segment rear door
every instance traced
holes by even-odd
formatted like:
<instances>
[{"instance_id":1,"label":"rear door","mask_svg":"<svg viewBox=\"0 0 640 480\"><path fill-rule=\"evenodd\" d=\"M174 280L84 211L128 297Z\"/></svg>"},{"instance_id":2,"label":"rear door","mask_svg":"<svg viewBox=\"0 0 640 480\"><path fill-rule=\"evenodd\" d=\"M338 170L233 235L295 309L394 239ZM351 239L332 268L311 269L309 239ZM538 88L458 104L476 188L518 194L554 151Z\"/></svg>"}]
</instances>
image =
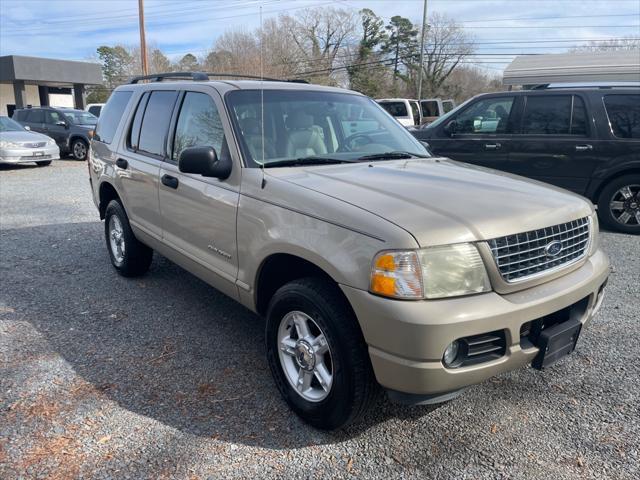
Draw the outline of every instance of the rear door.
<instances>
[{"instance_id":1,"label":"rear door","mask_svg":"<svg viewBox=\"0 0 640 480\"><path fill-rule=\"evenodd\" d=\"M600 145L595 140L595 134L587 107L586 99L578 94L569 94L561 92L544 93L524 96L522 118L512 139L507 171L556 185L583 194L598 160Z\"/></svg>"},{"instance_id":2,"label":"rear door","mask_svg":"<svg viewBox=\"0 0 640 480\"><path fill-rule=\"evenodd\" d=\"M220 158L231 155L227 139L232 138L231 127L224 114L224 109L220 96L213 88L206 86L194 86L190 90L182 93L175 111L172 132L169 141L167 157L160 170L159 198L164 242L185 256L215 273L217 278L212 279L214 286L232 297L237 297L236 281L238 270L236 235L236 217L239 198L241 172L236 163L230 177L224 180L179 172L178 160L182 151L187 148L197 146L212 146Z\"/></svg>"},{"instance_id":3,"label":"rear door","mask_svg":"<svg viewBox=\"0 0 640 480\"><path fill-rule=\"evenodd\" d=\"M29 126L31 130L42 133L46 133L45 130L44 123L45 119L44 110L40 109L27 109L26 112L27 112L25 121L21 122L26 126Z\"/></svg>"},{"instance_id":4,"label":"rear door","mask_svg":"<svg viewBox=\"0 0 640 480\"><path fill-rule=\"evenodd\" d=\"M431 149L436 155L445 156L460 161L505 170L509 152L511 139L512 119L515 115L516 96L512 95L497 95L476 99L449 121L455 120L455 131L450 136L440 135L436 138L428 138Z\"/></svg>"},{"instance_id":5,"label":"rear door","mask_svg":"<svg viewBox=\"0 0 640 480\"><path fill-rule=\"evenodd\" d=\"M55 140L58 145L62 150L67 149L68 145L67 143L68 131L67 121L62 114L54 110L45 110L44 133ZM62 121L61 125L57 124Z\"/></svg>"}]
</instances>

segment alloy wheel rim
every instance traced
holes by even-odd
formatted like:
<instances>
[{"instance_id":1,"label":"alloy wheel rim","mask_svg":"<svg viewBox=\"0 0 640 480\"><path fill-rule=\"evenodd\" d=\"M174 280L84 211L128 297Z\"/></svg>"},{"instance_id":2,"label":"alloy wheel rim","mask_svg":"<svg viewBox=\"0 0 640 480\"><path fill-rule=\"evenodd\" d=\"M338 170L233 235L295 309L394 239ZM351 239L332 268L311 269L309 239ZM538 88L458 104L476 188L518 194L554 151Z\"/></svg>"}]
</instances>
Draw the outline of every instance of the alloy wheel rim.
<instances>
[{"instance_id":1,"label":"alloy wheel rim","mask_svg":"<svg viewBox=\"0 0 640 480\"><path fill-rule=\"evenodd\" d=\"M640 226L640 184L630 184L622 187L616 191L612 197L609 205L610 211L614 219L619 223L626 226Z\"/></svg>"},{"instance_id":2,"label":"alloy wheel rim","mask_svg":"<svg viewBox=\"0 0 640 480\"><path fill-rule=\"evenodd\" d=\"M86 154L86 148L84 144L79 141L74 144L74 156L78 159L83 159Z\"/></svg>"},{"instance_id":3,"label":"alloy wheel rim","mask_svg":"<svg viewBox=\"0 0 640 480\"><path fill-rule=\"evenodd\" d=\"M125 251L125 244L122 225L121 220L116 216L114 215L109 218L109 242L112 253L117 263L120 264L124 261Z\"/></svg>"},{"instance_id":4,"label":"alloy wheel rim","mask_svg":"<svg viewBox=\"0 0 640 480\"><path fill-rule=\"evenodd\" d=\"M329 345L323 332L315 321L308 315L300 311L293 311L286 314L282 319L279 326L277 339L280 364L287 379L297 394L307 401L318 402L323 400L329 395L333 382L333 362Z\"/></svg>"}]
</instances>

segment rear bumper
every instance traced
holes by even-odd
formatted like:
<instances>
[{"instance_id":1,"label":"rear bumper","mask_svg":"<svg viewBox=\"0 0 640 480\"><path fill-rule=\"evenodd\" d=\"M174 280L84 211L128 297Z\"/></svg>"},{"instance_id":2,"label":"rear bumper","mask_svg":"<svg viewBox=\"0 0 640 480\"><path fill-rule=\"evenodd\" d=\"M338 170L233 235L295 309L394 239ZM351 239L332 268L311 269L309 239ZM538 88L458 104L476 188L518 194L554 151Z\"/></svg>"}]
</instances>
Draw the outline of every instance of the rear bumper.
<instances>
[{"instance_id":1,"label":"rear bumper","mask_svg":"<svg viewBox=\"0 0 640 480\"><path fill-rule=\"evenodd\" d=\"M355 311L367 343L373 368L378 382L387 389L408 394L431 396L451 392L482 381L493 376L531 363L540 349L519 339L524 324L561 310L582 300L586 307L579 318L584 327L589 323L599 307L602 300L600 289L609 275L609 263L605 254L599 249L580 268L546 283L515 293L500 295L494 292L452 299L424 301L401 301L382 298L361 290L341 286ZM500 358L471 366L446 369L441 360L446 347L459 338L483 334L503 330L506 344L505 353Z\"/></svg>"}]
</instances>

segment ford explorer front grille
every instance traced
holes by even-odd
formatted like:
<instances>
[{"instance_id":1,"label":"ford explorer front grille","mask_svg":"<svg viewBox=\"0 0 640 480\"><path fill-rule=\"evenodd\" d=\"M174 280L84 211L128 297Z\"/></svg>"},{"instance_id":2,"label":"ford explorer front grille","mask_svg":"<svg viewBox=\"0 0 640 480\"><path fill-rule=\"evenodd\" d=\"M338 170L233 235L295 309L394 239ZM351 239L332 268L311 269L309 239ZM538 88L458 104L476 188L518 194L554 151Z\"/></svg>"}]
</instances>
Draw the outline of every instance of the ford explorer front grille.
<instances>
[{"instance_id":1,"label":"ford explorer front grille","mask_svg":"<svg viewBox=\"0 0 640 480\"><path fill-rule=\"evenodd\" d=\"M589 245L590 235L590 220L587 216L577 220L536 230L515 234L493 239L488 242L500 274L505 281L511 283L525 280L532 277L540 275L549 270L575 263L585 256Z\"/></svg>"}]
</instances>

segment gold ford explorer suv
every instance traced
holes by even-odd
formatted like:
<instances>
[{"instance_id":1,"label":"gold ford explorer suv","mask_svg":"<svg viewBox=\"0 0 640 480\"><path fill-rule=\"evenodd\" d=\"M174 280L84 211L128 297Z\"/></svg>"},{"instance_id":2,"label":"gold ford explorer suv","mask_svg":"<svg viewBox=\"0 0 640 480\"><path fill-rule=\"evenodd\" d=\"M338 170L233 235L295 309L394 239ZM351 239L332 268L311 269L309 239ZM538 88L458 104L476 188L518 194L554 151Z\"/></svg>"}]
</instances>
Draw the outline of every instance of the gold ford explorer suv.
<instances>
[{"instance_id":1,"label":"gold ford explorer suv","mask_svg":"<svg viewBox=\"0 0 640 480\"><path fill-rule=\"evenodd\" d=\"M117 88L105 106L92 141L89 168L94 201L105 224L106 245L114 268L126 277L145 273L155 250L266 319L267 358L277 386L290 407L313 426L328 429L341 427L363 415L381 385L391 400L407 403L439 403L454 397L467 386L527 364L541 370L574 350L579 335L600 308L609 271L608 259L599 246L597 217L590 202L572 193L519 177L428 155L426 148L370 98L342 89L290 82L210 81L205 74L194 74L194 81L137 81Z\"/></svg>"}]
</instances>

